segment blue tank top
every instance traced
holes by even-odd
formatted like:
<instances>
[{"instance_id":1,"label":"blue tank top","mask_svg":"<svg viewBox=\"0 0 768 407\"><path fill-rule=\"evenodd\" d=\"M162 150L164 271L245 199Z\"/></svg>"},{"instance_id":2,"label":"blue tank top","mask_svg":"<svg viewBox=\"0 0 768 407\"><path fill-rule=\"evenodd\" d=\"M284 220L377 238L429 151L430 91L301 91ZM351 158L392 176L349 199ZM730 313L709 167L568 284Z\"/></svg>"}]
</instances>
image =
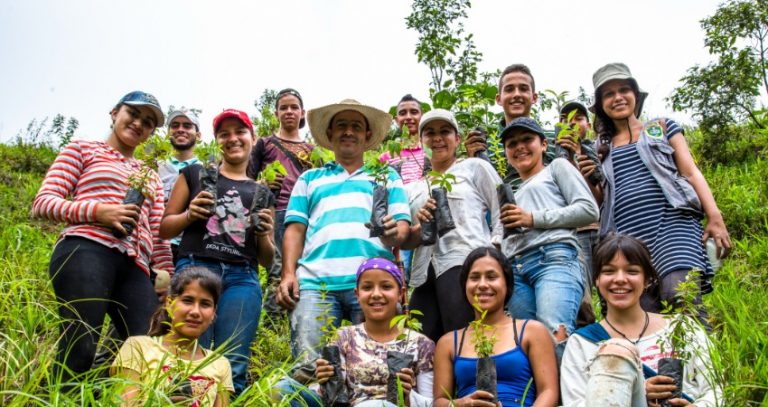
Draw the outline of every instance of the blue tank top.
<instances>
[{"instance_id":1,"label":"blue tank top","mask_svg":"<svg viewBox=\"0 0 768 407\"><path fill-rule=\"evenodd\" d=\"M525 401L522 405L528 407L532 406L536 397L536 389L533 379L532 369L527 356L521 346L525 328L529 320L525 320L518 339L516 329L516 323L513 319L513 326L515 330L515 342L517 346L513 349L490 357L496 362L497 376L497 389L499 401L505 406L520 406L525 393ZM466 396L476 391L476 366L478 358L466 357L459 356L465 335L462 332L461 344L457 344L458 331L454 331L454 348L456 352L454 358L454 375L457 391L457 398Z\"/></svg>"}]
</instances>

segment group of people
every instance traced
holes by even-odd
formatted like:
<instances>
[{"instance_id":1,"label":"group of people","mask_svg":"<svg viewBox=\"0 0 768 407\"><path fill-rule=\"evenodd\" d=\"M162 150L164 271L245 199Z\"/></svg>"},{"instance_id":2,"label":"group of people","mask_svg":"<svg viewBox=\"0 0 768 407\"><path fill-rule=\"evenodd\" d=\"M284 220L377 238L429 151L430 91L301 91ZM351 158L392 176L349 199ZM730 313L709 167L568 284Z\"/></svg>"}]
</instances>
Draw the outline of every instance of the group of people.
<instances>
[{"instance_id":1,"label":"group of people","mask_svg":"<svg viewBox=\"0 0 768 407\"><path fill-rule=\"evenodd\" d=\"M122 97L111 111L112 129L106 141L75 141L63 148L48 172L33 205L34 215L68 223L53 251L49 271L63 320L56 367L63 384L72 384L91 367L107 313L123 343L109 372L126 380L125 401L141 403L157 395L141 386L154 383L168 389L168 401L192 400L194 405L223 405L246 389L250 350L264 309L272 320L288 310L295 369L276 387L274 397L296 405L321 405L323 390L316 385L341 374L353 405L386 404L389 350L408 354L412 363L396 372L406 406L579 405L716 405L719 392L710 377L706 333L698 331L683 382L684 397L671 398L675 379L654 373L669 335L668 320L658 313L665 302L674 303L677 287L693 269L700 270L698 302L710 290L713 272L703 244L712 239L719 258L730 251L729 235L708 186L694 162L679 125L670 119L640 120L644 94L626 66L615 62L594 72L594 105L573 101L560 107L562 134L554 137L529 116L537 97L532 71L518 63L503 70L496 99L504 114L498 130L508 168L500 176L488 158L488 139L475 130L465 136L452 112L437 108L424 113L420 102L408 94L398 103L394 121L408 136L399 155L382 154L385 174L376 173L364 160L364 153L380 146L394 120L388 113L350 99L306 111L300 93L290 88L278 92L274 109L280 125L275 135L259 139L246 112L227 108L213 119L213 132L222 153L211 190L210 169L192 153L202 134L196 113L178 109L166 117L154 96L137 90ZM133 156L138 146L166 121L174 156L149 175L142 204L124 203L130 177L146 165ZM476 387L477 343L481 335L491 335L491 357L497 364L498 395ZM334 159L315 168L310 157L315 147L298 134L307 122L316 145L334 152ZM383 195L386 208L379 237L371 226L374 195ZM447 210L452 216L452 227L441 228L435 242L423 238ZM287 170L265 186L258 175L276 160ZM343 360L337 368L319 355L324 345L337 345ZM402 312L421 323L422 334L390 321ZM595 323L590 301L593 286L601 300L602 320ZM162 270L172 276L170 288L153 288L153 276ZM264 299L257 269L267 268L270 289ZM448 183L445 202L438 202L437 177ZM344 319L353 323L329 335ZM511 192L506 201L498 199L505 187ZM468 158L457 154L463 142Z\"/></svg>"}]
</instances>

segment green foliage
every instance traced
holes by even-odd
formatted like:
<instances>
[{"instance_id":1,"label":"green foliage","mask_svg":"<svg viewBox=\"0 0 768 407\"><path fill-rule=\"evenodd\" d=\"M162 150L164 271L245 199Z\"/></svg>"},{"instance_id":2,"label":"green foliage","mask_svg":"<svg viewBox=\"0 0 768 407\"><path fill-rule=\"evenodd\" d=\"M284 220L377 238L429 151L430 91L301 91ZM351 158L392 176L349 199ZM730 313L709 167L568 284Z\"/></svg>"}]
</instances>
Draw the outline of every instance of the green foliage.
<instances>
[{"instance_id":1,"label":"green foliage","mask_svg":"<svg viewBox=\"0 0 768 407\"><path fill-rule=\"evenodd\" d=\"M406 333L405 328L407 327L410 331L421 332L422 328L422 323L414 316L419 316L423 317L424 314L421 311L413 309L415 310L409 310L405 313L398 315L392 318L389 324L390 328L397 326L400 333L397 338L399 340L404 340L408 342L410 332Z\"/></svg>"},{"instance_id":2,"label":"green foliage","mask_svg":"<svg viewBox=\"0 0 768 407\"><path fill-rule=\"evenodd\" d=\"M153 199L154 195L154 189L150 188L149 180L151 179L153 172L157 171L159 162L169 159L174 151L168 139L159 128L154 134L136 148L134 152L134 157L142 162L141 169L129 175L128 180L130 187L139 191L146 197Z\"/></svg>"},{"instance_id":3,"label":"green foliage","mask_svg":"<svg viewBox=\"0 0 768 407\"><path fill-rule=\"evenodd\" d=\"M472 305L475 310L480 313L480 317L470 323L473 333L471 340L478 358L489 357L493 354L493 348L498 339L493 331L489 336L485 333L493 328L484 322L488 312L479 306L479 301L476 294Z\"/></svg>"},{"instance_id":4,"label":"green foliage","mask_svg":"<svg viewBox=\"0 0 768 407\"><path fill-rule=\"evenodd\" d=\"M705 32L705 44L709 52L718 59L705 66L696 65L688 70L686 75L681 79L682 85L674 90L673 95L668 99L675 110L688 110L701 121L700 125L706 134L722 132L723 128L746 120L759 128L765 128L768 122L756 114L755 103L760 94L768 91L768 0L731 0L726 3L721 4L715 14L702 20L701 25Z\"/></svg>"},{"instance_id":5,"label":"green foliage","mask_svg":"<svg viewBox=\"0 0 768 407\"><path fill-rule=\"evenodd\" d=\"M556 92L556 91L550 89L546 89L542 92L538 92L538 103L531 106L531 117L541 124L542 126L547 127L552 126L552 122L550 120L543 117L543 113L551 109L557 112L557 116L559 120L559 113L560 109L568 100L569 91Z\"/></svg>"},{"instance_id":6,"label":"green foliage","mask_svg":"<svg viewBox=\"0 0 768 407\"><path fill-rule=\"evenodd\" d=\"M338 338L337 334L337 330L342 327L351 325L351 321L343 320L337 325L335 316L331 315L331 302L325 302L329 291L328 291L323 282L320 289L319 291L320 295L320 304L323 304L323 309L320 314L316 317L317 320L322 322L323 324L320 329L322 333L320 336L320 343L326 345L333 343Z\"/></svg>"},{"instance_id":7,"label":"green foliage","mask_svg":"<svg viewBox=\"0 0 768 407\"><path fill-rule=\"evenodd\" d=\"M762 129L746 124L733 124L725 126L720 126L716 128L701 128L686 132L686 138L694 155L699 163L707 165L732 164L752 161L756 158L768 158L768 129ZM768 124L768 110L758 111L758 116Z\"/></svg>"},{"instance_id":8,"label":"green foliage","mask_svg":"<svg viewBox=\"0 0 768 407\"><path fill-rule=\"evenodd\" d=\"M429 181L429 185L433 187L439 187L444 188L448 192L452 192L452 184L456 179L455 175L448 173L441 173L433 170L428 173L427 177Z\"/></svg>"},{"instance_id":9,"label":"green foliage","mask_svg":"<svg viewBox=\"0 0 768 407\"><path fill-rule=\"evenodd\" d=\"M258 177L260 180L264 180L268 183L274 182L278 174L285 176L287 175L287 171L279 160L275 160L266 166L261 172Z\"/></svg>"},{"instance_id":10,"label":"green foliage","mask_svg":"<svg viewBox=\"0 0 768 407\"><path fill-rule=\"evenodd\" d=\"M712 190L713 194L731 235L738 239L746 239L765 234L768 229L768 187L765 181L768 177L768 159L758 158L744 163L737 163L731 166L719 165L712 167L704 167L703 172Z\"/></svg>"},{"instance_id":11,"label":"green foliage","mask_svg":"<svg viewBox=\"0 0 768 407\"><path fill-rule=\"evenodd\" d=\"M275 114L275 105L277 101L277 90L266 88L268 89L264 89L259 99L254 102L254 104L258 112L258 116L251 117L256 135L261 137L270 136L276 133L279 128L280 124Z\"/></svg>"},{"instance_id":12,"label":"green foliage","mask_svg":"<svg viewBox=\"0 0 768 407\"><path fill-rule=\"evenodd\" d=\"M669 332L668 339L671 346L670 350L673 357L683 360L684 365L693 356L692 351L686 344L695 342L695 333L697 329L702 329L696 318L699 307L695 303L696 299L700 292L699 280L701 276L701 270L693 269L687 275L685 280L678 285L674 303L664 303L664 309L662 313L667 315ZM662 337L657 341L662 353L666 352L666 338Z\"/></svg>"},{"instance_id":13,"label":"green foliage","mask_svg":"<svg viewBox=\"0 0 768 407\"><path fill-rule=\"evenodd\" d=\"M474 82L477 75L477 65L482 59L482 54L476 50L473 39L473 35L465 32L463 20L467 18L467 10L472 7L469 0L414 0L412 7L413 11L406 19L406 27L417 31L419 35L416 51L418 62L428 65L432 79L431 84L430 94L435 101L435 94L457 83L461 84Z\"/></svg>"},{"instance_id":14,"label":"green foliage","mask_svg":"<svg viewBox=\"0 0 768 407\"><path fill-rule=\"evenodd\" d=\"M209 140L211 141L198 143L194 149L194 153L200 162L207 165L207 164L220 161L221 155L221 147L216 140Z\"/></svg>"},{"instance_id":15,"label":"green foliage","mask_svg":"<svg viewBox=\"0 0 768 407\"><path fill-rule=\"evenodd\" d=\"M569 124L573 118L578 112L577 110L573 110L567 114L566 120L563 122L558 121L555 125L557 136L557 140L566 137L571 137L577 144L579 141L580 128L578 124ZM558 106L558 110L560 109Z\"/></svg>"},{"instance_id":16,"label":"green foliage","mask_svg":"<svg viewBox=\"0 0 768 407\"><path fill-rule=\"evenodd\" d=\"M324 164L335 160L335 154L331 151L317 145L315 145L310 155L309 160L312 164L314 168L318 168L323 166Z\"/></svg>"},{"instance_id":17,"label":"green foliage","mask_svg":"<svg viewBox=\"0 0 768 407\"><path fill-rule=\"evenodd\" d=\"M376 150L369 150L364 153L364 162L365 170L370 176L374 178L374 182L385 187L387 185L389 176L389 165L380 159L380 151Z\"/></svg>"}]
</instances>

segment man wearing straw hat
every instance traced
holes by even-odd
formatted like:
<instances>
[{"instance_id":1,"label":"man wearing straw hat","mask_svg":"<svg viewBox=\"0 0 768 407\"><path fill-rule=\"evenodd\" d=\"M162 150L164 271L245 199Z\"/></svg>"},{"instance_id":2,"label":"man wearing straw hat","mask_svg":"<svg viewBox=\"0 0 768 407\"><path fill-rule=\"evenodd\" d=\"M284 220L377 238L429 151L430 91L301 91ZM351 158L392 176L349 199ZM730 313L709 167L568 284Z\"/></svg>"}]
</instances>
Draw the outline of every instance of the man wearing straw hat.
<instances>
[{"instance_id":1,"label":"man wearing straw hat","mask_svg":"<svg viewBox=\"0 0 768 407\"><path fill-rule=\"evenodd\" d=\"M375 257L394 258L389 248L398 246L407 238L410 220L408 201L400 176L390 168L386 187L388 191L388 215L383 218L385 231L380 238L369 238L369 229L364 225L370 220L373 197L374 180L364 165L364 152L377 146L385 136L393 119L389 114L351 99L308 111L308 119L311 133L319 146L332 150L336 159L322 167L305 172L297 179L288 204L285 220L286 229L283 240L283 265L277 303L292 311L290 318L293 355L298 358L304 352L306 358L316 358L325 317L332 316L337 327L344 318L356 323L362 322L362 313L354 295L356 269L365 259Z\"/></svg>"}]
</instances>

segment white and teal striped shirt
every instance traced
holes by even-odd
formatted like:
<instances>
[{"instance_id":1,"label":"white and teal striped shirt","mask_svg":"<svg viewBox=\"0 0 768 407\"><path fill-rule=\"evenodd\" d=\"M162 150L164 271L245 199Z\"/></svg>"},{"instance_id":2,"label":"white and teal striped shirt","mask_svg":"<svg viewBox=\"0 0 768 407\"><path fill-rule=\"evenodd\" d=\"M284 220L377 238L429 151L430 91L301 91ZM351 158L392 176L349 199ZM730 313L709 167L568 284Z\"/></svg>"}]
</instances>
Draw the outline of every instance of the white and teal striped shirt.
<instances>
[{"instance_id":1,"label":"white and teal striped shirt","mask_svg":"<svg viewBox=\"0 0 768 407\"><path fill-rule=\"evenodd\" d=\"M304 172L298 179L291 194L286 213L285 224L299 222L307 226L303 252L298 262L297 273L300 289L318 290L322 288L332 291L354 289L356 270L364 260L373 257L384 257L394 260L392 252L383 246L379 238L370 238L365 223L370 222L374 186L373 179L363 167L350 174L339 163L331 162L322 167ZM397 221L411 221L407 197L400 176L390 167L387 185L389 197L389 213Z\"/></svg>"}]
</instances>

